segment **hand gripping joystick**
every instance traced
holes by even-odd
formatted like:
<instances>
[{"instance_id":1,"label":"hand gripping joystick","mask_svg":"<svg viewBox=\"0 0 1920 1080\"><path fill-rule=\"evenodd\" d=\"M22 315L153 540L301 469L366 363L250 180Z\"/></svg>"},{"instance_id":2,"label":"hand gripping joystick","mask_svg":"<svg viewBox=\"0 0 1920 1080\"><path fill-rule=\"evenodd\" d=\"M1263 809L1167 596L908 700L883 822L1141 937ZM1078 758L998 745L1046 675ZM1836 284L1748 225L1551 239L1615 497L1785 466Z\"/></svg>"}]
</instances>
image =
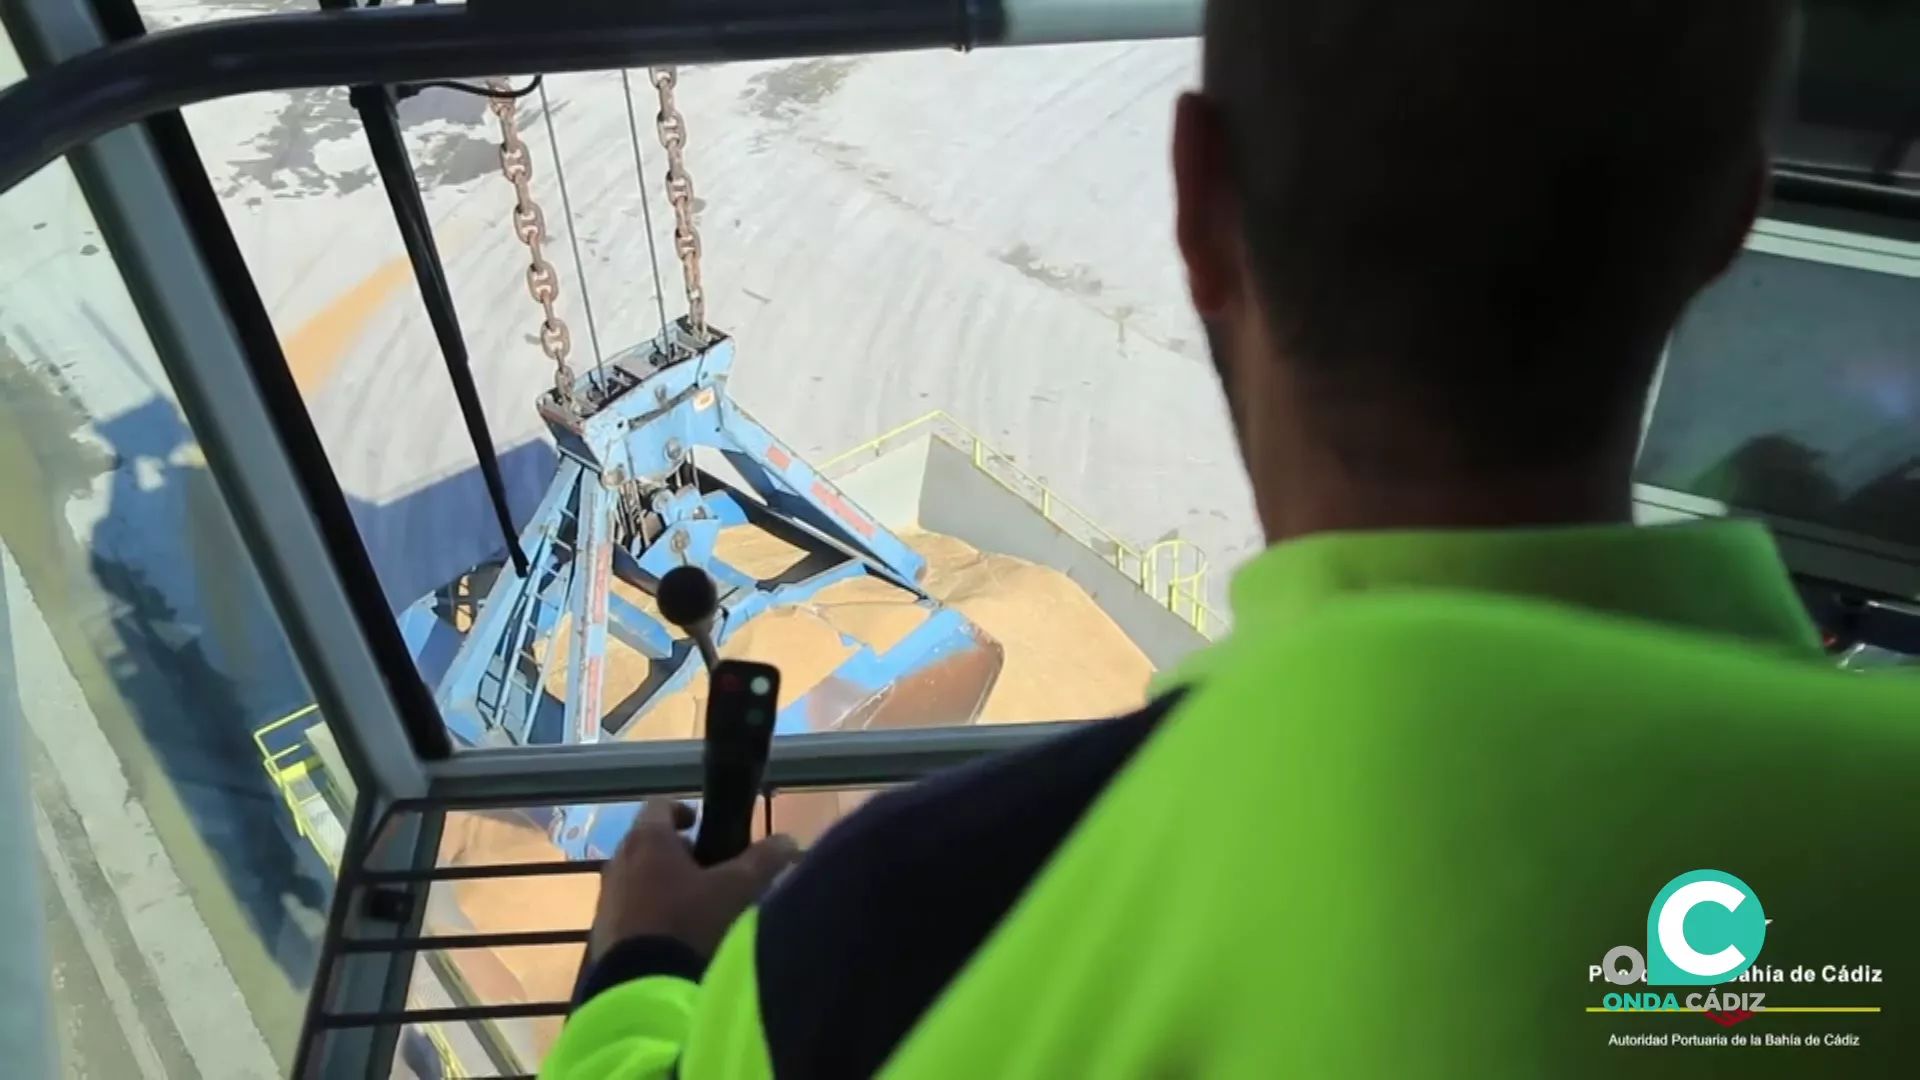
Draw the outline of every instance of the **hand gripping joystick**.
<instances>
[{"instance_id":1,"label":"hand gripping joystick","mask_svg":"<svg viewBox=\"0 0 1920 1080\"><path fill-rule=\"evenodd\" d=\"M739 855L750 843L753 809L761 792L779 698L779 670L771 665L739 660L720 660L711 638L718 607L717 589L709 576L697 567L683 566L669 571L660 581L656 595L662 616L688 632L709 670L711 686L706 711L704 741L704 783L693 854L702 865L714 865Z\"/></svg>"}]
</instances>

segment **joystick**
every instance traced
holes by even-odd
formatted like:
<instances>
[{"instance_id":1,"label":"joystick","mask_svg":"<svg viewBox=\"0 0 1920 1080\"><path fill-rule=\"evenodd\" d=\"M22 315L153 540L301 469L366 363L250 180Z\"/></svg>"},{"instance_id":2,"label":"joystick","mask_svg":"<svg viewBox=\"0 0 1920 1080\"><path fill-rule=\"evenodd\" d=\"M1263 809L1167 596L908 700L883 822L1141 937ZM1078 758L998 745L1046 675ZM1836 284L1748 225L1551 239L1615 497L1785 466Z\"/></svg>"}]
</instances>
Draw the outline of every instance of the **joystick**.
<instances>
[{"instance_id":1,"label":"joystick","mask_svg":"<svg viewBox=\"0 0 1920 1080\"><path fill-rule=\"evenodd\" d=\"M697 567L681 566L671 570L662 577L656 591L656 598L661 615L669 622L685 630L695 643L710 673L720 664L711 636L719 602L716 587L711 577Z\"/></svg>"},{"instance_id":2,"label":"joystick","mask_svg":"<svg viewBox=\"0 0 1920 1080\"><path fill-rule=\"evenodd\" d=\"M709 670L710 686L703 743L704 781L693 854L702 865L714 865L739 855L750 844L753 809L761 791L779 700L780 672L770 665L740 660L720 660L712 640L713 624L718 611L718 594L712 579L697 567L683 566L671 570L661 578L656 594L662 616L687 632Z\"/></svg>"}]
</instances>

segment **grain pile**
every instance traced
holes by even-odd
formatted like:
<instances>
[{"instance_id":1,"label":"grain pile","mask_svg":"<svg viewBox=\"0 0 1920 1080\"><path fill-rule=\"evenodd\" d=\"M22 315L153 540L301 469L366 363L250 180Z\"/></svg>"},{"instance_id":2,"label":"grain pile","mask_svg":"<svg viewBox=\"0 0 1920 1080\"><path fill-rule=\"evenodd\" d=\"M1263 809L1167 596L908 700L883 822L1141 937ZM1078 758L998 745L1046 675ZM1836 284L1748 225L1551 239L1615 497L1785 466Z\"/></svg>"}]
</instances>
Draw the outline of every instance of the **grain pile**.
<instances>
[{"instance_id":1,"label":"grain pile","mask_svg":"<svg viewBox=\"0 0 1920 1080\"><path fill-rule=\"evenodd\" d=\"M588 874L547 877L458 881L435 886L429 905L430 933L509 933L589 926L598 892L598 877ZM577 944L493 949L466 949L445 954L472 992L474 1000L490 1005L547 1002L569 999L583 952ZM558 861L563 857L541 828L521 814L462 813L449 815L442 835L440 865L483 866ZM562 1018L544 1017L503 1025L511 1042L536 1061L557 1037Z\"/></svg>"},{"instance_id":2,"label":"grain pile","mask_svg":"<svg viewBox=\"0 0 1920 1080\"><path fill-rule=\"evenodd\" d=\"M908 532L902 537L929 561L926 590L973 621L1004 647L1004 667L980 719L987 723L1096 718L1125 712L1143 703L1152 665L1084 591L1057 570L983 551L949 536ZM777 609L755 619L732 634L722 654L776 663L782 670L782 705L805 694L854 653L858 641L883 653L915 630L926 616L905 591L865 577L826 589L806 605ZM582 926L590 922L597 881L588 876L543 879L463 881L452 886L457 913L445 914L446 930L500 931ZM705 672L637 718L631 706L657 676L648 660L616 644L609 645L605 719L625 739L698 738L707 688ZM462 973L486 1002L564 1000L571 992L580 954L575 947L550 947L455 954ZM523 816L462 814L449 817L441 854L442 865L474 865L559 859L541 828ZM758 529L743 526L723 533L719 556L760 581L790 580L813 573L806 552ZM850 792L775 799L775 826L808 840L871 794ZM650 597L619 584L618 592L645 611L655 613ZM549 691L564 696L564 662L556 662ZM544 1049L558 1022L536 1024L536 1042ZM564 626L555 638L556 661L564 661L568 640Z\"/></svg>"},{"instance_id":3,"label":"grain pile","mask_svg":"<svg viewBox=\"0 0 1920 1080\"><path fill-rule=\"evenodd\" d=\"M908 531L902 537L929 562L924 586L934 597L955 608L1003 645L1006 663L981 719L988 723L1090 718L1122 713L1142 704L1152 664L1085 592L1057 570L1007 556L982 552L952 536ZM723 656L766 660L782 667L782 705L807 693L855 652L857 641L883 653L917 629L926 616L905 591L864 576L821 591L809 604L770 611L734 633L721 650ZM605 712L609 727L623 727L621 738L698 738L707 688L704 670L697 672L686 688L659 701L643 716L632 718L633 704L655 676L650 660L615 643L608 648ZM717 551L721 558L761 581L789 580L812 572L807 552L761 530L743 526L723 532ZM564 699L569 629L564 622L556 634L548 691ZM614 591L650 614L658 614L650 596L617 582Z\"/></svg>"},{"instance_id":4,"label":"grain pile","mask_svg":"<svg viewBox=\"0 0 1920 1080\"><path fill-rule=\"evenodd\" d=\"M1055 569L998 554L984 553L957 539L934 533L910 533L904 538L928 560L929 568L923 587L947 605L954 607L1003 645L1006 663L981 719L988 723L1100 718L1127 712L1142 706L1153 667L1146 657L1079 586Z\"/></svg>"}]
</instances>

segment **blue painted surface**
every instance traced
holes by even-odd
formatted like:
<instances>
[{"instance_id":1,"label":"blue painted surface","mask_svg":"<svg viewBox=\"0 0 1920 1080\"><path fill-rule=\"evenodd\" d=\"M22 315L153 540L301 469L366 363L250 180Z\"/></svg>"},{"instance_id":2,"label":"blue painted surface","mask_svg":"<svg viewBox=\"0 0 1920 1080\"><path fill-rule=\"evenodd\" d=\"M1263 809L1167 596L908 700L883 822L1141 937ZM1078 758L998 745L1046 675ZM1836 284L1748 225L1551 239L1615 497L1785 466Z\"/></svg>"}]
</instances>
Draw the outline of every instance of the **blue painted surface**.
<instances>
[{"instance_id":1,"label":"blue painted surface","mask_svg":"<svg viewBox=\"0 0 1920 1080\"><path fill-rule=\"evenodd\" d=\"M956 610L935 606L929 618L905 638L883 654L848 636L842 635L843 643L858 650L833 673L835 678L865 691L876 693L908 674L933 666L957 653L974 647L970 623ZM814 730L808 721L809 694L798 699L781 710L776 719L775 736L807 733Z\"/></svg>"},{"instance_id":2,"label":"blue painted surface","mask_svg":"<svg viewBox=\"0 0 1920 1080\"><path fill-rule=\"evenodd\" d=\"M804 603L836 584L870 574L910 591L931 614L913 633L884 653L847 638L855 653L834 673L839 701L878 693L895 682L979 645L973 628L959 613L939 606L917 586L926 562L894 533L869 515L726 397L724 380L733 362L733 343L724 337L706 349L673 361L645 345L610 361L603 375L589 372L576 385L589 404L577 410L540 405L562 456L551 487L520 539L531 565L525 578L504 565L467 637L454 652L430 603L402 616L403 635L431 684L450 730L462 745L580 743L600 740L608 637L654 659L662 675L634 715L687 686L699 666L690 647L656 618L611 592L615 568L628 580L648 585L681 564L702 567L714 577L722 599L714 633L718 646L757 615L777 607ZM839 561L799 582L762 584L714 555L721 530L743 524L765 525ZM552 836L570 857L605 856L632 823L633 806L561 807L551 817ZM636 481L646 482L657 529L648 543L618 546L622 524L633 508L621 506L621 491ZM696 448L718 451L732 463L759 502L745 502L713 480L702 486L691 464ZM565 612L572 619L564 704L547 696L554 634ZM775 734L807 731L811 693L781 710Z\"/></svg>"},{"instance_id":3,"label":"blue painted surface","mask_svg":"<svg viewBox=\"0 0 1920 1080\"><path fill-rule=\"evenodd\" d=\"M743 477L777 511L803 522L849 547L866 554L901 585L916 591L926 566L925 559L881 523L853 504L841 491L732 401L723 398L715 423L729 434L732 447L718 446Z\"/></svg>"},{"instance_id":4,"label":"blue painted surface","mask_svg":"<svg viewBox=\"0 0 1920 1080\"><path fill-rule=\"evenodd\" d=\"M463 639L448 622L440 617L436 610L435 597L427 597L409 607L400 615L400 626L403 638L424 681L429 685L437 685L451 666Z\"/></svg>"},{"instance_id":5,"label":"blue painted surface","mask_svg":"<svg viewBox=\"0 0 1920 1080\"><path fill-rule=\"evenodd\" d=\"M613 637L629 648L655 661L672 655L674 646L672 637L665 625L615 592L608 597L609 630Z\"/></svg>"}]
</instances>

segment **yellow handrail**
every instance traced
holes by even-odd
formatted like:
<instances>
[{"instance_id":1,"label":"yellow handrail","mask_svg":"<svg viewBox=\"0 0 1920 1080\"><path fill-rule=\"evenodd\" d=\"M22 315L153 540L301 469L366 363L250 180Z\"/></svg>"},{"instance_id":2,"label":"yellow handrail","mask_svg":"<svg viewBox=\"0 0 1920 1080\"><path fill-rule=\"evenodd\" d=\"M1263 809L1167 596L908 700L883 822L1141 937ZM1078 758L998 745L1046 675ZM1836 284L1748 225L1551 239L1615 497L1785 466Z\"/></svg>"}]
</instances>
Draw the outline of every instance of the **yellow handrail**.
<instances>
[{"instance_id":1,"label":"yellow handrail","mask_svg":"<svg viewBox=\"0 0 1920 1080\"><path fill-rule=\"evenodd\" d=\"M1142 561L1143 575L1140 583L1143 589L1193 625L1203 634L1208 634L1209 619L1218 620L1203 601L1210 566L1204 552L1189 542L1175 538L1157 542L1148 548Z\"/></svg>"},{"instance_id":2,"label":"yellow handrail","mask_svg":"<svg viewBox=\"0 0 1920 1080\"><path fill-rule=\"evenodd\" d=\"M1121 539L986 442L984 438L943 410L934 410L834 456L819 466L822 473L866 456L877 458L904 440L926 432L967 453L975 468L1034 506L1048 519L1128 576L1145 591L1208 638L1226 627L1227 622L1205 602L1209 566L1204 554L1189 542L1176 538L1157 542L1143 551Z\"/></svg>"},{"instance_id":3,"label":"yellow handrail","mask_svg":"<svg viewBox=\"0 0 1920 1080\"><path fill-rule=\"evenodd\" d=\"M267 737L316 712L318 704L310 704L254 730L253 739L270 779L279 791L291 814L300 837L312 841L314 837L305 805L311 799L303 799L295 795L294 785L311 771L311 761L306 759L288 764L287 759L300 752L304 742L297 740L276 751L267 746ZM322 849L320 853L329 865L329 869L337 873L337 867L328 853Z\"/></svg>"}]
</instances>

